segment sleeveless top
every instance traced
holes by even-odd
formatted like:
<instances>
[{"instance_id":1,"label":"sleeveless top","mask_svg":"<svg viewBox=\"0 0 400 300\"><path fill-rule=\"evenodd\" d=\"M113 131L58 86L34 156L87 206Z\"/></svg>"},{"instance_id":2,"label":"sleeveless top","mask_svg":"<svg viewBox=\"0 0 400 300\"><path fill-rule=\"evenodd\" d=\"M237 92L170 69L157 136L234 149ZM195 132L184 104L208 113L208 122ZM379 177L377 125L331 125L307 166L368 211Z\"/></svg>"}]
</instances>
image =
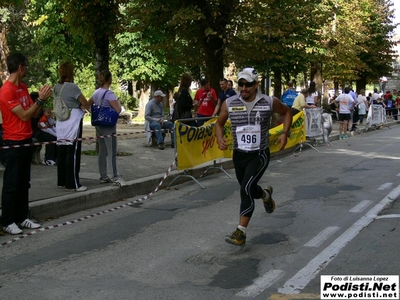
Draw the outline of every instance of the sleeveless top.
<instances>
[{"instance_id":1,"label":"sleeveless top","mask_svg":"<svg viewBox=\"0 0 400 300\"><path fill-rule=\"evenodd\" d=\"M254 152L267 149L269 145L269 135L270 119L272 115L273 107L272 108L273 99L266 95L262 94L256 96L256 99L252 102L245 102L238 94L227 99L226 102L227 107L231 124L234 146L234 150L245 152Z\"/></svg>"}]
</instances>

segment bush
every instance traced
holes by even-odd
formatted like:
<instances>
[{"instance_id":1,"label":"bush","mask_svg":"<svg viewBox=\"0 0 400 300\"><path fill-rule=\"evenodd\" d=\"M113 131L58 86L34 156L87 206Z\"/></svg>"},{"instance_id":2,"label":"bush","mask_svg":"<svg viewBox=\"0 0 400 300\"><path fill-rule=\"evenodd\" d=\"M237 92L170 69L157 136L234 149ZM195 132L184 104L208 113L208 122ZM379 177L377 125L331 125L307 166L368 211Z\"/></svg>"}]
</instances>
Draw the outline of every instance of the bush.
<instances>
[{"instance_id":1,"label":"bush","mask_svg":"<svg viewBox=\"0 0 400 300\"><path fill-rule=\"evenodd\" d=\"M140 101L136 98L132 96L127 93L123 92L117 92L119 91L115 92L117 98L120 99L121 103L127 111L128 110L133 110L137 108L138 108L139 102Z\"/></svg>"}]
</instances>

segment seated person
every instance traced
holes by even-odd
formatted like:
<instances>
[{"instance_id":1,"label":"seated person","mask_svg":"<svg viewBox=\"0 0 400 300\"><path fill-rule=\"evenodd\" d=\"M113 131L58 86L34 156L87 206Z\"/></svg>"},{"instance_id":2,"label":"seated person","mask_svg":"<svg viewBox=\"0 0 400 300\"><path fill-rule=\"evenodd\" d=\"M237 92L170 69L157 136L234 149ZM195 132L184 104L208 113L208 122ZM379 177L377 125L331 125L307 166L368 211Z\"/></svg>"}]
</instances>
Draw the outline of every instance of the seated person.
<instances>
[{"instance_id":1,"label":"seated person","mask_svg":"<svg viewBox=\"0 0 400 300\"><path fill-rule=\"evenodd\" d=\"M44 108L42 117L40 118L38 122L38 126L41 130L54 136L57 137L55 123L56 125L56 123L53 117L52 112L50 108Z\"/></svg>"},{"instance_id":2,"label":"seated person","mask_svg":"<svg viewBox=\"0 0 400 300\"><path fill-rule=\"evenodd\" d=\"M38 127L38 123L41 116L38 117L40 118L32 118L31 121L33 133L32 137L35 138L41 142L44 142L57 141L57 137L53 135L43 131ZM56 142L51 144L46 144L45 147L45 156L43 162L42 160L42 164L52 166L56 166L57 148ZM39 96L37 92L33 92L30 94L33 101L37 100L38 96Z\"/></svg>"},{"instance_id":3,"label":"seated person","mask_svg":"<svg viewBox=\"0 0 400 300\"><path fill-rule=\"evenodd\" d=\"M154 94L153 98L147 104L145 108L145 128L146 134L148 141L150 141L152 132L154 132L157 139L158 148L161 150L164 150L164 138L162 133L162 129L172 129L174 124L170 121L164 121L164 109L162 101L165 94L161 90L157 90ZM174 136L171 132L171 147L174 147Z\"/></svg>"},{"instance_id":4,"label":"seated person","mask_svg":"<svg viewBox=\"0 0 400 300\"><path fill-rule=\"evenodd\" d=\"M125 110L125 109L122 105L121 107L121 111L119 115L119 117L124 119L127 125L128 123L128 125L132 124L132 113Z\"/></svg>"}]
</instances>

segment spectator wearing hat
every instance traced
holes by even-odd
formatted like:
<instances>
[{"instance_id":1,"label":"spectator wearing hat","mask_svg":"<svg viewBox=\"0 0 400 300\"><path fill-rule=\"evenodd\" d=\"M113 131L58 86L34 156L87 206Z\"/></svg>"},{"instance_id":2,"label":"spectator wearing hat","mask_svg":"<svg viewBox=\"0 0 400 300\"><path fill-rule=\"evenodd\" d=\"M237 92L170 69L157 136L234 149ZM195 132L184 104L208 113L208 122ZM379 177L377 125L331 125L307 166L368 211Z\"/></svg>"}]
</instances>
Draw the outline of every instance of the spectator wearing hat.
<instances>
[{"instance_id":1,"label":"spectator wearing hat","mask_svg":"<svg viewBox=\"0 0 400 300\"><path fill-rule=\"evenodd\" d=\"M162 103L163 99L166 95L160 90L156 90L154 94L152 99L148 102L145 108L145 125L146 135L149 142L151 138L151 133L154 131L157 140L158 148L163 151L165 147L164 144L164 138L162 133L162 129L172 130L173 126L173 122L164 120L164 108ZM173 133L171 131L171 147L174 147Z\"/></svg>"}]
</instances>

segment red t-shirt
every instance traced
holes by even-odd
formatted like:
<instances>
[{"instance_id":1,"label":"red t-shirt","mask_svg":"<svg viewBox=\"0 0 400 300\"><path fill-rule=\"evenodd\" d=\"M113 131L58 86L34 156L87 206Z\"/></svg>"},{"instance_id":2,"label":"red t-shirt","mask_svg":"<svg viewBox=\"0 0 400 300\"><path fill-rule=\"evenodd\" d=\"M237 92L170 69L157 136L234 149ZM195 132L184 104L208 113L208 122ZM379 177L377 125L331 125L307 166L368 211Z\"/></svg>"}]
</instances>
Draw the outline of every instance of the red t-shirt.
<instances>
[{"instance_id":1,"label":"red t-shirt","mask_svg":"<svg viewBox=\"0 0 400 300\"><path fill-rule=\"evenodd\" d=\"M199 102L199 107L197 112L202 115L205 116L212 116L214 112L216 104L212 99L208 97L208 93L211 92L213 99L218 99L215 91L212 87L211 89L206 91L202 88L201 88L197 90L194 100Z\"/></svg>"},{"instance_id":2,"label":"red t-shirt","mask_svg":"<svg viewBox=\"0 0 400 300\"><path fill-rule=\"evenodd\" d=\"M396 99L396 106L400 106L400 97L399 95Z\"/></svg>"},{"instance_id":3,"label":"red t-shirt","mask_svg":"<svg viewBox=\"0 0 400 300\"><path fill-rule=\"evenodd\" d=\"M0 90L0 109L2 113L3 121L2 128L3 126L3 140L13 140L18 141L30 138L32 137L32 128L30 120L26 121L21 120L18 116L10 110L20 104L25 111L34 103L31 98L29 94L28 90L25 84L21 83L17 86L10 82L6 81Z\"/></svg>"}]
</instances>

